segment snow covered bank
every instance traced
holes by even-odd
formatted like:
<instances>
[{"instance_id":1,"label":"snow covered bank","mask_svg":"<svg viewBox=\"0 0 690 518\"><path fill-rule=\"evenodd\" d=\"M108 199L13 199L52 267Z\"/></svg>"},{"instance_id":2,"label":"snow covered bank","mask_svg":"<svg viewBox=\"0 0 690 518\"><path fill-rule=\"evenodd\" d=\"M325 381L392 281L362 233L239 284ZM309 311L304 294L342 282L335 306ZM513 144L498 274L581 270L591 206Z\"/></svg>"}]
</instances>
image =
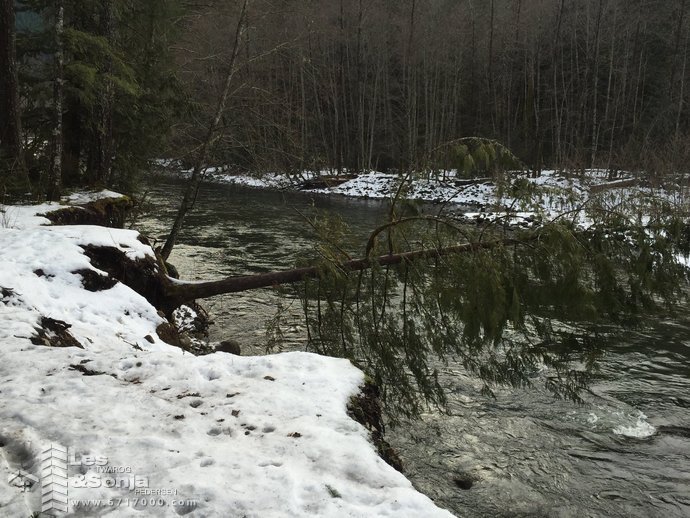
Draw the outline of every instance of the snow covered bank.
<instances>
[{"instance_id":1,"label":"snow covered bank","mask_svg":"<svg viewBox=\"0 0 690 518\"><path fill-rule=\"evenodd\" d=\"M407 479L379 458L365 428L347 416L347 405L363 383L363 374L347 361L302 352L259 357L240 357L220 352L199 358L162 342L155 331L164 320L145 299L121 283L102 291L87 291L83 282L88 275L101 275L84 254L83 245L114 246L130 257L152 256L152 250L138 240L134 231L91 226L49 226L40 214L58 207L56 203L33 207L4 207L0 217L0 491L0 516L28 516L43 509L68 509L67 515L250 517L291 516L452 516L415 491ZM74 338L73 347L54 347L62 343L65 336Z\"/></svg>"},{"instance_id":2,"label":"snow covered bank","mask_svg":"<svg viewBox=\"0 0 690 518\"><path fill-rule=\"evenodd\" d=\"M456 171L448 171L443 175L418 176L406 178L402 191L402 197L414 201L446 204L451 208L459 208L463 211L478 210L485 214L494 211L519 211L520 207L511 193L512 189L519 181L535 189L535 197L532 201L537 203L544 212L553 213L571 209L591 197L606 197L610 191L628 194L636 192L651 193L663 192L668 197L664 190L641 187L637 179L631 174L621 173L614 179L609 178L609 171L592 169L584 172L571 173L557 170L544 170L538 176L518 171L507 173L500 185L490 178L468 179L457 176ZM334 176L332 171L307 171L291 176L279 173L265 173L258 175L231 173L221 167L208 167L203 174L206 181L270 189L289 190L372 199L391 199L399 192L401 180L401 175L372 171L365 172L356 175ZM161 160L158 165L165 174L187 176L192 173L169 160ZM687 192L687 188L678 190Z\"/></svg>"},{"instance_id":3,"label":"snow covered bank","mask_svg":"<svg viewBox=\"0 0 690 518\"><path fill-rule=\"evenodd\" d=\"M453 171L447 172L444 178L416 178L406 179L402 189L402 197L413 201L443 204L445 210L464 220L479 223L505 217L513 224L531 226L541 219L550 219L566 212L572 213L577 223L586 226L591 222L586 213L589 207L597 203L608 208L616 208L626 204L637 206L637 198L655 197L676 205L688 205L688 187L671 190L641 186L633 176L624 173L612 181L605 170L589 170L582 174L569 174L554 170L544 170L537 176L519 172L507 173L501 185L489 179L467 180L456 177ZM332 186L308 187L320 178L333 178L328 171L304 173L298 177L270 173L259 176L229 174L218 168L209 168L205 173L208 181L260 188L303 191L321 194L374 199L393 199L400 189L401 179L399 175L371 171L357 175L343 181L334 181ZM531 196L516 196L517 188L531 192Z\"/></svg>"},{"instance_id":4,"label":"snow covered bank","mask_svg":"<svg viewBox=\"0 0 690 518\"><path fill-rule=\"evenodd\" d=\"M343 182L329 187L313 188L304 188L302 182L308 182L320 176L331 175L327 170L319 173L305 172L298 177L289 177L283 174L269 173L258 176L252 176L240 174L229 174L218 168L211 167L206 170L206 178L211 181L262 188L287 189L297 189L310 192L376 199L391 198L397 193L401 179L400 175L371 171L357 175ZM407 180L404 194L407 199L430 202L441 202L473 207L509 206L513 200L509 196L504 196L499 186L489 179L481 179L474 181L457 178L455 172L450 171L442 178L429 178L417 177ZM552 194L569 192L583 193L589 191L592 187L607 184L605 171L589 171L586 177L569 177L555 170L546 170L536 177L520 173L508 173L508 181L523 179L535 185L552 191ZM630 177L610 184L622 183L629 186Z\"/></svg>"}]
</instances>

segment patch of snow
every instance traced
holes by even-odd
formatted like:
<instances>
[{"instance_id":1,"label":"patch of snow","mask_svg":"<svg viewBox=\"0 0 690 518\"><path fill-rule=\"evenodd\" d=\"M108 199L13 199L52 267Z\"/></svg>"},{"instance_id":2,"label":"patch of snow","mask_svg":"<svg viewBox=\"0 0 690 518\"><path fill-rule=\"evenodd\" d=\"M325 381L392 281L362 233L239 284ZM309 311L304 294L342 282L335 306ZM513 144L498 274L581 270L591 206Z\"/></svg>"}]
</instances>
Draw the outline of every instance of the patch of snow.
<instances>
[{"instance_id":1,"label":"patch of snow","mask_svg":"<svg viewBox=\"0 0 690 518\"><path fill-rule=\"evenodd\" d=\"M195 319L197 319L198 315L195 310L190 307L186 305L182 305L173 312L173 318L177 328L181 330L189 330L193 329Z\"/></svg>"},{"instance_id":2,"label":"patch of snow","mask_svg":"<svg viewBox=\"0 0 690 518\"><path fill-rule=\"evenodd\" d=\"M77 192L63 198L63 201L72 204L83 204L103 199L114 198L120 198L124 195L116 192L104 189L100 191L84 192Z\"/></svg>"},{"instance_id":3,"label":"patch of snow","mask_svg":"<svg viewBox=\"0 0 690 518\"><path fill-rule=\"evenodd\" d=\"M101 293L85 291L76 270L93 269L81 246L89 244L114 246L133 257L152 255L151 249L137 240L137 232L88 226L40 226L47 222L36 215L57 206L52 204L36 208L10 207L15 217L13 226L0 228L0 355L0 516L27 516L41 510L41 489L51 488L41 457L67 448L66 475L70 515L163 516L247 517L294 516L340 516L452 517L414 489L408 480L378 457L365 428L348 417L345 407L364 381L363 373L346 360L296 352L260 357L240 357L220 352L198 358L160 341L154 330L163 320L145 299L120 283ZM42 316L65 321L82 348L35 345L30 341Z\"/></svg>"},{"instance_id":4,"label":"patch of snow","mask_svg":"<svg viewBox=\"0 0 690 518\"><path fill-rule=\"evenodd\" d=\"M4 205L0 205L0 228L22 229L39 225L50 225L51 221L40 215L63 207L55 202L41 204L26 206Z\"/></svg>"}]
</instances>

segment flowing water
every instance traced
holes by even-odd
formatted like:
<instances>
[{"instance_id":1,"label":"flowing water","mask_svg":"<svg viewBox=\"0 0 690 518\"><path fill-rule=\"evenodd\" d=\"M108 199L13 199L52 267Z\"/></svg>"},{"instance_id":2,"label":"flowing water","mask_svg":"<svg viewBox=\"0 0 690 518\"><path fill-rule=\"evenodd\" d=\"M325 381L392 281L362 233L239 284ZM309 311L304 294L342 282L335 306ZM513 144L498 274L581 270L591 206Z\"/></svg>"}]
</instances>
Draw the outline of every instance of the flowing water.
<instances>
[{"instance_id":1,"label":"flowing water","mask_svg":"<svg viewBox=\"0 0 690 518\"><path fill-rule=\"evenodd\" d=\"M480 394L480 385L457 365L443 366L442 381L451 395L448 415L431 412L387 431L387 438L403 459L408 477L418 489L458 516L651 517L690 517L690 317L686 313L647 325L641 330L620 330L581 406L558 400L539 388L524 390L500 389L493 400ZM256 190L232 186L208 185L200 190L196 210L190 217L170 259L185 279L205 279L290 268L298 258L313 255L313 232L304 219L319 209L340 215L365 242L369 230L385 220L387 207L381 202ZM287 299L270 288L211 298L204 303L215 322L211 330L211 340L233 339L241 343L244 355L265 353L265 327L281 303L284 311L285 349L305 346L300 301ZM151 237L163 238L175 213L180 184L166 180L150 188L152 211L136 225Z\"/></svg>"}]
</instances>

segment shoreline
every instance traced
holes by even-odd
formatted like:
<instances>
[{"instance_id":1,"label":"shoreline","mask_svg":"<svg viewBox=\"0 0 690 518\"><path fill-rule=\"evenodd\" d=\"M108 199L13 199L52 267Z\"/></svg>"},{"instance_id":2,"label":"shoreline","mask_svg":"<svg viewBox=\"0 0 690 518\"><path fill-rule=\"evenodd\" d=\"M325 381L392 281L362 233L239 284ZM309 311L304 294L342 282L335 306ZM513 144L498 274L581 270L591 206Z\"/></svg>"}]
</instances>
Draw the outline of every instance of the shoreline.
<instances>
[{"instance_id":1,"label":"shoreline","mask_svg":"<svg viewBox=\"0 0 690 518\"><path fill-rule=\"evenodd\" d=\"M64 467L65 505L82 510L117 512L118 516L173 516L199 512L208 517L224 517L231 510L255 516L277 514L335 516L350 514L451 517L451 513L436 506L431 499L415 490L409 480L380 458L378 451L386 445L375 441L375 423L360 424L349 415L358 408L353 399L367 395L364 375L348 361L297 352L251 357L219 352L197 357L162 340L157 332L165 320L144 297L92 264L85 252L90 247L116 248L131 260L151 260L153 252L136 231L89 225L53 225L42 215L57 209L79 214L86 211L53 204L1 207L4 224L0 228L0 315L4 323L0 333L3 360L0 370L0 388L4 402L0 409L1 509L9 515L27 516L40 510L49 475L40 470L43 449L68 452L74 461ZM148 507L134 490L145 487L158 497Z\"/></svg>"},{"instance_id":2,"label":"shoreline","mask_svg":"<svg viewBox=\"0 0 690 518\"><path fill-rule=\"evenodd\" d=\"M566 174L557 170L545 170L538 176L521 172L507 174L503 180L496 181L486 178L471 180L456 178L454 174L446 173L446 182L423 178L412 179L404 186L405 196L400 198L406 202L439 208L451 218L471 225L490 225L500 220L509 227L533 228L568 212L571 222L580 228L588 228L597 218L587 213L592 205L605 210L625 204L634 209L642 199L656 198L672 205L686 205L690 199L690 187L679 184L670 188L649 186L629 173L622 173L612 181L607 170L586 170L587 176ZM330 187L303 188L304 182L311 182L320 178L333 178L328 171L304 173L297 182L294 177L272 173L254 176L228 173L217 167L209 167L202 178L203 183L222 185L234 185L249 188L368 201L391 201L399 190L400 176L372 171L343 178ZM170 171L171 164L159 162L162 175L182 181L189 175L189 170ZM451 181L461 185L449 185Z\"/></svg>"}]
</instances>

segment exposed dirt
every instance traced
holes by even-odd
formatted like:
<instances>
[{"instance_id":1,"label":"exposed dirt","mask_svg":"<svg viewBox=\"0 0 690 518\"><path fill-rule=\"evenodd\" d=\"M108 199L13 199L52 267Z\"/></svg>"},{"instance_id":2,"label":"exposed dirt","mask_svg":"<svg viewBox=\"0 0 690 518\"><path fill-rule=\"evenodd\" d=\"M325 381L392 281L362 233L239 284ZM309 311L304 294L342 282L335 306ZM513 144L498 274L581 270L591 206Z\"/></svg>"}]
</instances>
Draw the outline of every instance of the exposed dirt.
<instances>
[{"instance_id":1,"label":"exposed dirt","mask_svg":"<svg viewBox=\"0 0 690 518\"><path fill-rule=\"evenodd\" d=\"M134 260L128 257L124 251L114 247L107 247L87 245L83 247L85 255L89 258L92 265L100 270L107 272L111 278L121 282L146 298L152 305L168 314L164 306L164 289L165 277L154 258L150 257Z\"/></svg>"},{"instance_id":2,"label":"exposed dirt","mask_svg":"<svg viewBox=\"0 0 690 518\"><path fill-rule=\"evenodd\" d=\"M36 345L43 345L53 347L74 347L83 348L82 344L72 336L68 330L72 325L63 321L47 317L40 317L39 326L36 330L36 334L31 337L31 342Z\"/></svg>"},{"instance_id":3,"label":"exposed dirt","mask_svg":"<svg viewBox=\"0 0 690 518\"><path fill-rule=\"evenodd\" d=\"M382 413L379 401L379 388L374 384L367 381L358 395L351 398L348 407L348 415L353 419L363 425L369 430L372 442L376 447L380 457L391 466L400 472L404 471L402 461L395 450L384 439L385 428L382 419Z\"/></svg>"},{"instance_id":4,"label":"exposed dirt","mask_svg":"<svg viewBox=\"0 0 690 518\"><path fill-rule=\"evenodd\" d=\"M91 360L82 361L82 362L78 364L72 364L69 366L70 370L75 370L82 373L85 376L90 376L103 375L107 373L100 371L98 371L89 368L84 364ZM108 374L116 379L118 377L114 374Z\"/></svg>"},{"instance_id":5,"label":"exposed dirt","mask_svg":"<svg viewBox=\"0 0 690 518\"><path fill-rule=\"evenodd\" d=\"M109 227L120 228L124 226L125 220L127 215L134 205L133 201L128 196L123 196L119 198L106 198L81 205L62 208L42 215L56 225L97 225Z\"/></svg>"},{"instance_id":6,"label":"exposed dirt","mask_svg":"<svg viewBox=\"0 0 690 518\"><path fill-rule=\"evenodd\" d=\"M117 280L107 275L102 275L92 270L86 269L80 269L71 273L81 276L82 280L82 285L85 290L93 292L104 291L113 287L117 284Z\"/></svg>"}]
</instances>

